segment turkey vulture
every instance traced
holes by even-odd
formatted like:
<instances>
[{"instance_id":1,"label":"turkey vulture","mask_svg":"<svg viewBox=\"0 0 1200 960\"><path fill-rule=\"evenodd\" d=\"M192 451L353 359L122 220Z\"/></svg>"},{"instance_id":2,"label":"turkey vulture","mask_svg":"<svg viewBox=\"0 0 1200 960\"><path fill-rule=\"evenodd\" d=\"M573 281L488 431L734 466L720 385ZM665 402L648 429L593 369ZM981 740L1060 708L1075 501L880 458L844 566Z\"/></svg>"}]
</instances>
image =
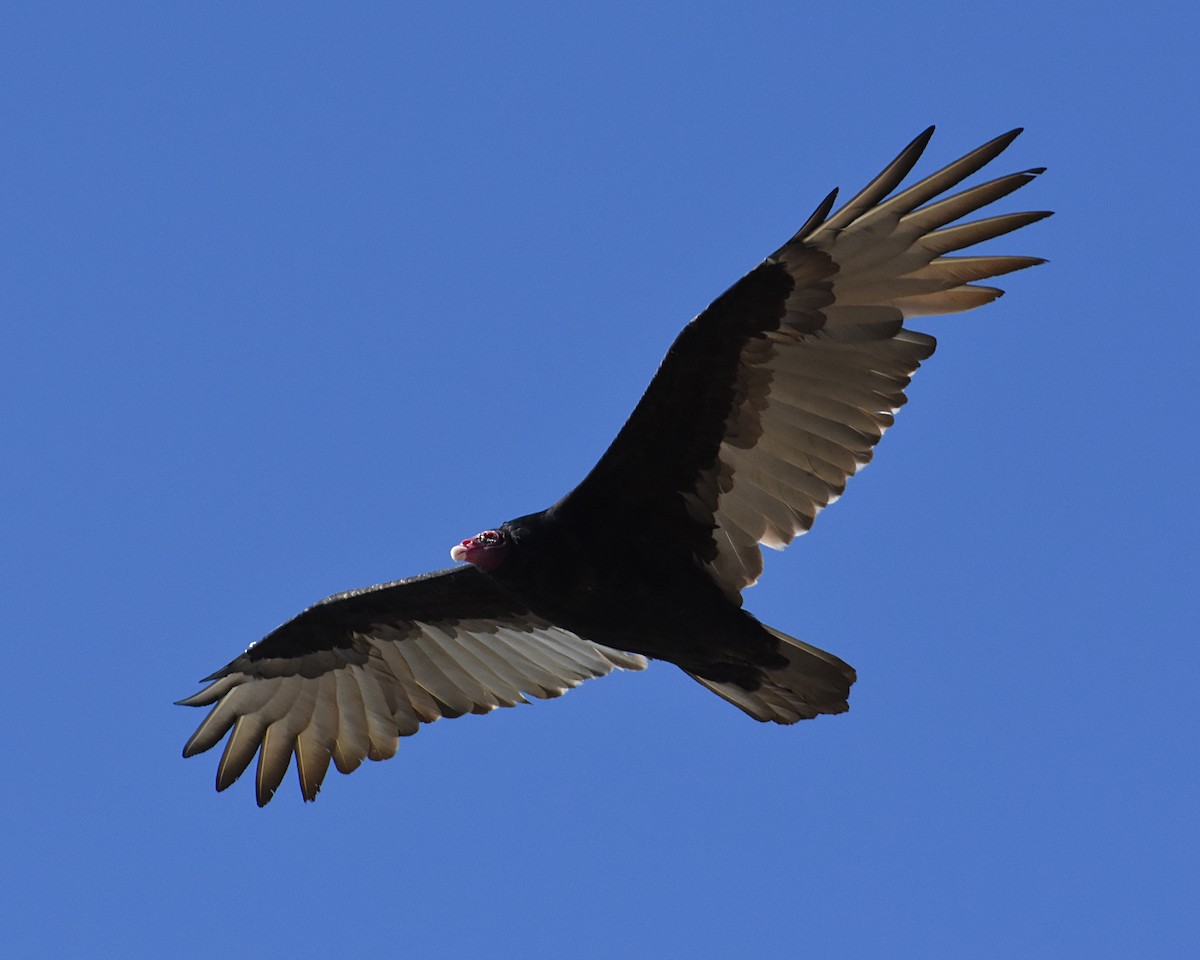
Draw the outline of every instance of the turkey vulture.
<instances>
[{"instance_id":1,"label":"turkey vulture","mask_svg":"<svg viewBox=\"0 0 1200 960\"><path fill-rule=\"evenodd\" d=\"M213 707L183 749L185 758L209 749L229 735L215 778L218 791L232 785L258 753L256 793L259 806L271 800L294 754L303 798L315 799L331 760L342 773L395 754L399 737L415 733L422 723L552 697L615 668L641 670L649 659L666 660L755 719L785 724L845 710L855 670L835 656L763 624L742 608L741 594L763 571L759 543L779 550L810 527L819 511L837 498L893 420L913 371L935 351L934 337L904 327L906 317L968 310L998 298L1002 290L973 283L1043 262L1024 256L945 256L1042 219L1048 212L1010 213L947 226L1031 181L1043 167L1012 173L948 196L944 194L1000 154L1021 130L1002 135L890 198L931 139L932 126L913 141L855 197L831 215L837 191L830 193L794 236L717 299L681 331L623 429L583 482L547 510L503 523L453 547L454 568L331 596L279 627L207 679L208 686L181 704Z\"/></svg>"}]
</instances>

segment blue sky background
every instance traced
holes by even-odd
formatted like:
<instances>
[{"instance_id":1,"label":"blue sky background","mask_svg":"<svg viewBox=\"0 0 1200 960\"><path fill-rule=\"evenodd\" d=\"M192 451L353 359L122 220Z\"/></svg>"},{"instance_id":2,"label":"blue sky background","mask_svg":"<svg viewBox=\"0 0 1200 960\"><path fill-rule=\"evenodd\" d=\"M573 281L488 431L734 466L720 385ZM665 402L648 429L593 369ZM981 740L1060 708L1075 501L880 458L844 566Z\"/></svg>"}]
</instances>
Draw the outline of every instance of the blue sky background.
<instances>
[{"instance_id":1,"label":"blue sky background","mask_svg":"<svg viewBox=\"0 0 1200 960\"><path fill-rule=\"evenodd\" d=\"M1195 14L1124 3L915 3L6 4L0 36L0 607L5 627L0 858L5 951L11 956L973 957L1198 956L1195 356L1196 199ZM327 593L445 566L454 540L553 501L582 477L626 418L678 328L793 231L834 184L853 192L928 123L939 123L925 172L1017 124L1029 129L994 169L1051 168L1002 209L1055 208L1057 216L991 246L1052 261L1008 279L1006 299L975 313L920 324L941 340L874 463L746 598L762 620L838 653L860 670L850 714L783 729L755 724L666 665L589 684L558 701L435 725L404 742L395 760L329 779L317 804L303 805L291 773L270 808L256 809L250 781L214 794L215 753L184 762L179 749L202 714L171 703L273 626Z\"/></svg>"}]
</instances>

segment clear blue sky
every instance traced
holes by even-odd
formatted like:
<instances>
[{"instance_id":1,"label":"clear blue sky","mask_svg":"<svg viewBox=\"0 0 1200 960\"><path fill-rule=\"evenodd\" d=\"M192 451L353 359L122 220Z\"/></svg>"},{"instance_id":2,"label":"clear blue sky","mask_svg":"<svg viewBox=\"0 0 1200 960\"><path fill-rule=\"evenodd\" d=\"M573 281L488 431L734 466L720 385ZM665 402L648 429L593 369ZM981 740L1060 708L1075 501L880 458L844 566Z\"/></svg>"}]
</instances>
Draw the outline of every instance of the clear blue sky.
<instances>
[{"instance_id":1,"label":"clear blue sky","mask_svg":"<svg viewBox=\"0 0 1200 960\"><path fill-rule=\"evenodd\" d=\"M1195 361L1197 22L1157 19L1154 5L1002 3L779 3L6 4L0 36L0 595L6 648L0 857L5 950L11 957L172 956L1043 958L1200 955L1198 855ZM1057 216L991 246L1052 261L1008 279L999 304L921 325L941 341L873 464L746 598L762 620L840 654L860 670L849 714L785 728L759 726L666 665L592 683L557 701L438 724L403 742L396 759L329 780L317 804L302 804L291 773L271 807L257 810L249 781L214 794L215 753L184 762L178 753L201 713L171 705L251 641L324 594L445 566L454 540L551 502L581 478L623 422L679 327L795 229L832 185L855 190L929 122L939 125L924 171L1015 125L1028 127L997 169L1051 168L1003 209L1055 208Z\"/></svg>"}]
</instances>

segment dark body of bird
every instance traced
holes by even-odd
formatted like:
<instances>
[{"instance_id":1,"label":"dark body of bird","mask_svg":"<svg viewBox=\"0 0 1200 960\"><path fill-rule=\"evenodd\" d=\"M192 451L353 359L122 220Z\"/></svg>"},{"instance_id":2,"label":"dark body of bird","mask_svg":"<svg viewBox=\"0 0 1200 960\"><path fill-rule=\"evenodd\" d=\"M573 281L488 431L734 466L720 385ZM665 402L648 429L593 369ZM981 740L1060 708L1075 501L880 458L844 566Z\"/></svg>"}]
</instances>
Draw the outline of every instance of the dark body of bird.
<instances>
[{"instance_id":1,"label":"dark body of bird","mask_svg":"<svg viewBox=\"0 0 1200 960\"><path fill-rule=\"evenodd\" d=\"M641 669L649 658L670 661L757 720L786 723L845 710L855 671L833 655L762 624L741 607L741 593L763 570L759 543L780 549L811 526L818 512L842 494L847 478L864 465L901 404L912 372L934 351L934 338L904 327L906 317L971 309L998 297L1002 291L972 282L1040 263L1032 257L946 255L1041 219L1046 212L1013 213L947 226L1030 181L1041 169L1010 174L946 197L942 194L998 155L1019 132L1003 135L890 198L927 143L932 128L921 135L852 200L834 213L831 193L792 239L728 290L681 332L627 423L583 482L546 511L512 520L454 546L452 556L468 565L330 597L278 628L212 677L207 688L182 703L214 707L185 747L185 757L210 748L230 734L217 774L218 790L229 786L258 754L256 787L259 804L269 801L294 756L304 798L314 799L331 761L343 772L395 753L399 738L436 719L548 697L614 668Z\"/></svg>"}]
</instances>

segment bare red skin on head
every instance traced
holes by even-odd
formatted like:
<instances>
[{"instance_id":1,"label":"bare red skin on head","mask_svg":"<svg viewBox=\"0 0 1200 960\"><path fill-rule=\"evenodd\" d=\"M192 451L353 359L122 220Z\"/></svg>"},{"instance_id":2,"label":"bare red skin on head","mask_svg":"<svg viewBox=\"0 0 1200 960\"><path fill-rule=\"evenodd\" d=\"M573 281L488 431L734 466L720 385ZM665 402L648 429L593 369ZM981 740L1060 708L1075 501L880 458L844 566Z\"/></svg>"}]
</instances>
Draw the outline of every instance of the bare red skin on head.
<instances>
[{"instance_id":1,"label":"bare red skin on head","mask_svg":"<svg viewBox=\"0 0 1200 960\"><path fill-rule=\"evenodd\" d=\"M463 541L451 549L451 558L458 562L468 562L484 572L490 572L498 568L506 556L509 546L508 539L495 530L486 530L474 537Z\"/></svg>"}]
</instances>

